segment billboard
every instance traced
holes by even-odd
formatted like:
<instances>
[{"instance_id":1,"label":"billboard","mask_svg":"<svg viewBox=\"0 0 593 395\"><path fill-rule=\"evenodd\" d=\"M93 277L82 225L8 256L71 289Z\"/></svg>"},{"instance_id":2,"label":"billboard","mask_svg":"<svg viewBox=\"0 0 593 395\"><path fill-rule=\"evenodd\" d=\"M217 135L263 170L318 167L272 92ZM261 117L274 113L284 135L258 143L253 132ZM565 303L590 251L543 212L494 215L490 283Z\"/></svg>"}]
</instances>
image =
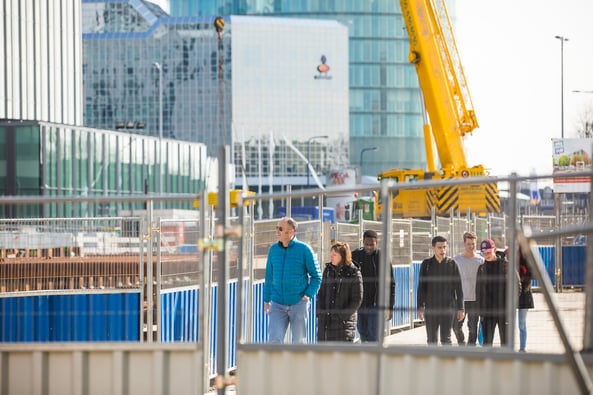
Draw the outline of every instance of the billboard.
<instances>
[{"instance_id":1,"label":"billboard","mask_svg":"<svg viewBox=\"0 0 593 395\"><path fill-rule=\"evenodd\" d=\"M354 193L345 193L341 194L334 194L328 195L326 202L327 206L335 209L335 219L339 222L352 220L348 214L347 216L348 209L352 204L356 197L355 197ZM356 169L352 167L339 169L330 172L330 176L327 183L328 188L337 189L341 187L346 188L353 188L356 184Z\"/></svg>"},{"instance_id":2,"label":"billboard","mask_svg":"<svg viewBox=\"0 0 593 395\"><path fill-rule=\"evenodd\" d=\"M592 165L593 139L552 139L553 145L553 175L586 171L591 171ZM554 178L554 192L559 193L585 193L590 191L590 185L591 181L590 177L572 177L570 178Z\"/></svg>"}]
</instances>

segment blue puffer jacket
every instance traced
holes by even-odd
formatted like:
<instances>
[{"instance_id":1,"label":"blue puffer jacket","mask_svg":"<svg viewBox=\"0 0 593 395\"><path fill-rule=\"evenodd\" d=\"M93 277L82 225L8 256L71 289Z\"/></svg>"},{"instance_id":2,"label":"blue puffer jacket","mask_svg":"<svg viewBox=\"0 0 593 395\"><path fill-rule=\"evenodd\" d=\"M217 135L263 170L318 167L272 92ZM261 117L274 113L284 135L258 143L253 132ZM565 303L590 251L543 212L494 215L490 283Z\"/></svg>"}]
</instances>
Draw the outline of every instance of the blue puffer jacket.
<instances>
[{"instance_id":1,"label":"blue puffer jacket","mask_svg":"<svg viewBox=\"0 0 593 395\"><path fill-rule=\"evenodd\" d=\"M279 242L271 246L268 255L266 267L264 290L264 302L268 302L272 301L284 305L293 305L299 302L304 295L313 298L317 293L320 287L321 281L321 271L315 255L309 245L296 239L295 236L286 248Z\"/></svg>"}]
</instances>

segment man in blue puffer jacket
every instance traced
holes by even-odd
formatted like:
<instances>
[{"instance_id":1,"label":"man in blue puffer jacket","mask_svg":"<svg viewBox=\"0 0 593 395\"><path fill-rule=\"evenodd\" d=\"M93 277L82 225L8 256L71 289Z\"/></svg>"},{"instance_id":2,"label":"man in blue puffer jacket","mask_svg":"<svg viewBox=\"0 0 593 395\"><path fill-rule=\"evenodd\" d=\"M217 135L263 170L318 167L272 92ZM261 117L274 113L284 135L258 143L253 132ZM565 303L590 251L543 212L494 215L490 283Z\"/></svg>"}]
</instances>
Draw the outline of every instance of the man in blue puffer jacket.
<instances>
[{"instance_id":1,"label":"man in blue puffer jacket","mask_svg":"<svg viewBox=\"0 0 593 395\"><path fill-rule=\"evenodd\" d=\"M269 315L269 342L274 343L283 343L288 326L290 322L293 343L305 343L307 322L310 305L310 299L316 295L321 285L321 271L315 255L309 245L298 240L295 235L298 224L292 218L286 217L277 222L276 231L278 242L271 246L267 257L264 291L265 313Z\"/></svg>"}]
</instances>

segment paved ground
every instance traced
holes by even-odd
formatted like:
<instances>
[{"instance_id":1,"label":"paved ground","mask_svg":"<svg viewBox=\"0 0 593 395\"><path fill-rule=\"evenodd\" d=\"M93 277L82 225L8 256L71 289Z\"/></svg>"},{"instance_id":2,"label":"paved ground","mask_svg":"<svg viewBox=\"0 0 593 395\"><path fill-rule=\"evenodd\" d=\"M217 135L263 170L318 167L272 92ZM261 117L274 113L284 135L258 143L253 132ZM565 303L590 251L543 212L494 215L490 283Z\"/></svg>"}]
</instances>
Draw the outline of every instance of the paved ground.
<instances>
[{"instance_id":1,"label":"paved ground","mask_svg":"<svg viewBox=\"0 0 593 395\"><path fill-rule=\"evenodd\" d=\"M535 308L530 310L527 316L528 337L527 342L527 352L540 353L563 353L564 349L561 339L556 328L543 294L535 292L534 297ZM582 346L584 323L585 297L584 292L572 292L557 293L553 295L554 302L558 308L562 323L575 350L580 350ZM386 344L393 345L426 345L426 332L423 325L414 329L404 331L388 336L385 340ZM518 328L515 334L515 349L519 350ZM498 333L495 333L494 347L500 347ZM235 394L235 387L226 388L225 394ZM218 391L210 391L207 395L215 395ZM467 338L467 327L464 328ZM453 342L456 342L453 335Z\"/></svg>"},{"instance_id":2,"label":"paved ground","mask_svg":"<svg viewBox=\"0 0 593 395\"><path fill-rule=\"evenodd\" d=\"M529 310L527 317L527 351L543 353L563 353L564 349L561 339L556 328L543 294L535 292L534 297L535 308ZM565 292L553 294L553 298L558 306L562 323L574 348L579 351L582 347L584 318L585 296L584 292ZM386 343L392 345L398 344L413 345L426 345L426 333L424 325L411 330L407 330L390 336L386 338ZM519 338L518 327L515 331L515 349L518 350ZM498 333L495 333L494 347L500 346ZM464 329L467 339L467 328L464 324ZM456 339L452 334L454 344Z\"/></svg>"}]
</instances>

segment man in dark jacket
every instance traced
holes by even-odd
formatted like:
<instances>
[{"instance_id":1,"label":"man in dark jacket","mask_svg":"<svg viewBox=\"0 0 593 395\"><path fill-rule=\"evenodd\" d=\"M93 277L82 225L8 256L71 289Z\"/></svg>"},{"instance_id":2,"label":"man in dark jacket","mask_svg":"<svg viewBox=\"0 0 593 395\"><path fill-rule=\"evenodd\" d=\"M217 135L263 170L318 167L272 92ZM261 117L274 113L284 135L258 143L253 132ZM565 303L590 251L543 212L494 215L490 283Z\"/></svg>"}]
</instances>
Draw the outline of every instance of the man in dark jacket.
<instances>
[{"instance_id":1,"label":"man in dark jacket","mask_svg":"<svg viewBox=\"0 0 593 395\"><path fill-rule=\"evenodd\" d=\"M362 342L366 342L377 341L378 331L378 317L384 310L378 306L379 296L379 264L378 235L376 231L372 230L366 230L363 235L363 246L353 252L352 257L353 263L360 269L363 280L363 298L361 306L358 312L358 329L360 336ZM389 303L386 316L387 320L391 320L393 316L393 308L395 296L395 282L391 265L385 267L390 274L390 282Z\"/></svg>"},{"instance_id":2,"label":"man in dark jacket","mask_svg":"<svg viewBox=\"0 0 593 395\"><path fill-rule=\"evenodd\" d=\"M427 343L432 344L438 343L439 330L440 328L440 342L444 345L451 344L452 317L455 311L458 322L464 318L464 301L461 278L457 265L453 259L446 256L447 240L441 236L437 236L432 239L432 248L434 255L430 258L424 260L421 264L418 283L417 299L418 319L426 321Z\"/></svg>"}]
</instances>

